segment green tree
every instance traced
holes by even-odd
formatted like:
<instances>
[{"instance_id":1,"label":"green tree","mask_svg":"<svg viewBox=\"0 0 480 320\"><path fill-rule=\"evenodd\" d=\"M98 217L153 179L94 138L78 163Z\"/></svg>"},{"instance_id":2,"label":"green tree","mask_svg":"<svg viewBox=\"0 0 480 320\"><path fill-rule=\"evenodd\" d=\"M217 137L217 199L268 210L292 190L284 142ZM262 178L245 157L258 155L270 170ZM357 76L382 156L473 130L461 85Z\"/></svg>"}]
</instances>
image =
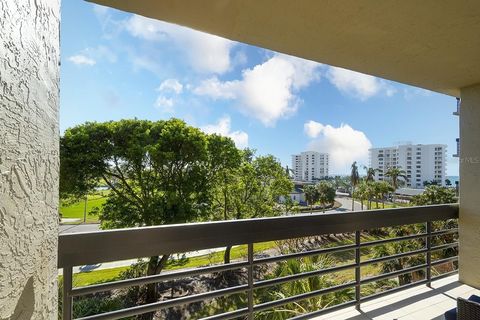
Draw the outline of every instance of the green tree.
<instances>
[{"instance_id":1,"label":"green tree","mask_svg":"<svg viewBox=\"0 0 480 320\"><path fill-rule=\"evenodd\" d=\"M392 185L389 183L385 181L378 181L377 184L379 195L380 200L381 198L382 203L382 207L385 208L385 197L390 193L394 191L395 191Z\"/></svg>"},{"instance_id":2,"label":"green tree","mask_svg":"<svg viewBox=\"0 0 480 320\"><path fill-rule=\"evenodd\" d=\"M395 204L395 191L398 189L401 179L406 182L408 179L405 171L397 167L391 167L386 171L385 176L389 177L392 185L395 190L393 194L393 201Z\"/></svg>"},{"instance_id":3,"label":"green tree","mask_svg":"<svg viewBox=\"0 0 480 320\"><path fill-rule=\"evenodd\" d=\"M283 202L284 210L285 214L294 213L298 212L298 202L293 200L290 196L287 196Z\"/></svg>"},{"instance_id":4,"label":"green tree","mask_svg":"<svg viewBox=\"0 0 480 320\"><path fill-rule=\"evenodd\" d=\"M364 167L365 171L366 169L366 176L365 180L368 182L373 182L375 177L376 172L377 172L381 171L378 169L365 166Z\"/></svg>"},{"instance_id":5,"label":"green tree","mask_svg":"<svg viewBox=\"0 0 480 320\"><path fill-rule=\"evenodd\" d=\"M367 186L366 182L362 181L360 181L357 185L357 186L354 193L353 192L352 197L354 197L360 200L361 206L361 210L365 209L364 208L364 201L368 199L368 193Z\"/></svg>"},{"instance_id":6,"label":"green tree","mask_svg":"<svg viewBox=\"0 0 480 320\"><path fill-rule=\"evenodd\" d=\"M227 217L230 219L241 219L280 215L283 211L277 200L282 196L287 198L293 187L293 183L286 172L277 159L270 155L264 156L254 157L254 151L246 149L243 153L243 159L239 168L234 171L234 178L231 184L230 201L233 205L232 215ZM225 263L230 263L230 256L231 246L228 246L225 251L224 258Z\"/></svg>"},{"instance_id":7,"label":"green tree","mask_svg":"<svg viewBox=\"0 0 480 320\"><path fill-rule=\"evenodd\" d=\"M425 191L422 193L411 198L414 205L424 205L445 204L458 202L457 201L454 189L449 188L436 185L431 185L426 187Z\"/></svg>"},{"instance_id":8,"label":"green tree","mask_svg":"<svg viewBox=\"0 0 480 320\"><path fill-rule=\"evenodd\" d=\"M426 187L432 185L438 185L438 181L434 180L429 181L427 180L425 181L423 181L423 186Z\"/></svg>"},{"instance_id":9,"label":"green tree","mask_svg":"<svg viewBox=\"0 0 480 320\"><path fill-rule=\"evenodd\" d=\"M176 119L155 122L135 119L101 123L89 122L67 130L60 141L61 166L60 175L60 189L62 197L81 196L92 190L100 183L108 185L110 189L105 203L100 211L101 227L105 229L157 225L197 221L206 217L211 207L212 199L212 188L218 181L218 173L231 164L225 163L234 145L230 139L206 135L198 129L188 126L182 121ZM160 273L169 259L169 255L150 257L146 270L147 276ZM154 283L147 286L146 302L154 302L158 299L157 287Z\"/></svg>"},{"instance_id":10,"label":"green tree","mask_svg":"<svg viewBox=\"0 0 480 320\"><path fill-rule=\"evenodd\" d=\"M352 189L352 211L354 211L354 204L355 192L355 188L360 181L359 173L358 171L358 167L355 160L355 162L352 163L351 168L350 180ZM363 210L363 206L362 204L362 208Z\"/></svg>"},{"instance_id":11,"label":"green tree","mask_svg":"<svg viewBox=\"0 0 480 320\"><path fill-rule=\"evenodd\" d=\"M307 203L310 207L310 211L312 214L313 210L313 205L318 202L319 195L318 192L317 188L313 185L308 185L304 186L303 190L305 194L305 198Z\"/></svg>"},{"instance_id":12,"label":"green tree","mask_svg":"<svg viewBox=\"0 0 480 320\"><path fill-rule=\"evenodd\" d=\"M237 180L237 176L243 159L242 151L238 150L233 143L231 139L215 135L210 136L210 142L208 145L209 156L211 156L210 163L215 164L216 168L211 168L213 181L212 196L213 203L212 208L213 219L219 219L227 220L231 218L235 208L233 199L235 190L234 186Z\"/></svg>"},{"instance_id":13,"label":"green tree","mask_svg":"<svg viewBox=\"0 0 480 320\"><path fill-rule=\"evenodd\" d=\"M334 203L336 194L335 189L332 185L332 184L326 181L320 181L315 187L317 191L318 197L318 201L322 206L322 211L325 212L325 207Z\"/></svg>"},{"instance_id":14,"label":"green tree","mask_svg":"<svg viewBox=\"0 0 480 320\"><path fill-rule=\"evenodd\" d=\"M445 178L445 185L449 187L452 185L451 180L447 178L446 180Z\"/></svg>"}]
</instances>

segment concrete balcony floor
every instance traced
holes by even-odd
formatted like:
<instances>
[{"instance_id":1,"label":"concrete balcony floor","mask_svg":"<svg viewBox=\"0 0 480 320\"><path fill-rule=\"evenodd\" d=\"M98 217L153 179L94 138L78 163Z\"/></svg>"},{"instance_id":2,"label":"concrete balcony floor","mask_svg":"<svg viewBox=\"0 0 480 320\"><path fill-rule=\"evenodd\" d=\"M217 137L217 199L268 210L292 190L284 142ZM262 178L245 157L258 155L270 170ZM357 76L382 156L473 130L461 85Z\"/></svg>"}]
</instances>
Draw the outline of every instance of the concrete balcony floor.
<instances>
[{"instance_id":1,"label":"concrete balcony floor","mask_svg":"<svg viewBox=\"0 0 480 320\"><path fill-rule=\"evenodd\" d=\"M480 291L462 283L458 282L458 275L452 275L452 276L432 282L432 289L425 285L421 285L394 293L361 304L361 311L357 311L354 307L349 307L328 313L321 316L313 317L314 320L364 320L368 319L383 320L391 319L404 320L423 320L432 319L439 320L444 319L443 312L456 307L456 297L468 298L472 294L480 295Z\"/></svg>"}]
</instances>

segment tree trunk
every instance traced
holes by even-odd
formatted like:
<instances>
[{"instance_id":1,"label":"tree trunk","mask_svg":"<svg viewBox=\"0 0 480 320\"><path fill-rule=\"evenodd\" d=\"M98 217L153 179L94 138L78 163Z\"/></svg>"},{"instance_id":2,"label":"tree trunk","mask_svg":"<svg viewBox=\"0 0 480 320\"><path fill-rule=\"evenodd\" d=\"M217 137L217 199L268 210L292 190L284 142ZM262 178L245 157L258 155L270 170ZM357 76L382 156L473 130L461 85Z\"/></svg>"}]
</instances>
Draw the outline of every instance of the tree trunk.
<instances>
[{"instance_id":1,"label":"tree trunk","mask_svg":"<svg viewBox=\"0 0 480 320\"><path fill-rule=\"evenodd\" d=\"M147 276L155 275L161 272L165 266L170 256L169 254L165 254L159 260L159 256L154 256L150 257L147 268ZM146 299L145 303L152 303L157 302L159 298L158 293L158 283L152 283L147 285ZM155 312L151 312L138 316L138 319L145 320L153 320Z\"/></svg>"},{"instance_id":2,"label":"tree trunk","mask_svg":"<svg viewBox=\"0 0 480 320\"><path fill-rule=\"evenodd\" d=\"M352 211L354 211L354 187L352 187Z\"/></svg>"},{"instance_id":3,"label":"tree trunk","mask_svg":"<svg viewBox=\"0 0 480 320\"><path fill-rule=\"evenodd\" d=\"M224 253L224 264L226 264L230 263L230 259L232 246L227 246Z\"/></svg>"}]
</instances>

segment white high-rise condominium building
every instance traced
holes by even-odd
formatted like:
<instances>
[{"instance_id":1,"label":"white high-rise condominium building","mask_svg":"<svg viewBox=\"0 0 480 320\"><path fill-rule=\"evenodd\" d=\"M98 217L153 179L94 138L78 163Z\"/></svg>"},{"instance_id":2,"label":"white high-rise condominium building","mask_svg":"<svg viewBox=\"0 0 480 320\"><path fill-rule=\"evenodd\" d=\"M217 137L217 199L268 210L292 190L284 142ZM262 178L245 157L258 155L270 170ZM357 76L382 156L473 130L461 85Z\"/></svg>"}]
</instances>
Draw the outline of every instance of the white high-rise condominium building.
<instances>
[{"instance_id":1,"label":"white high-rise condominium building","mask_svg":"<svg viewBox=\"0 0 480 320\"><path fill-rule=\"evenodd\" d=\"M417 188L424 188L423 182L435 180L439 185L445 185L446 165L446 145L440 144L417 145L409 144L392 147L378 148L370 148L370 167L380 170L375 175L375 180L389 180L384 174L391 167L398 167L405 171L408 179L406 183L406 187Z\"/></svg>"},{"instance_id":2,"label":"white high-rise condominium building","mask_svg":"<svg viewBox=\"0 0 480 320\"><path fill-rule=\"evenodd\" d=\"M292 167L294 174L294 179L298 181L312 181L328 176L329 172L329 155L326 153L321 153L313 151L306 151L296 155L292 155Z\"/></svg>"}]
</instances>

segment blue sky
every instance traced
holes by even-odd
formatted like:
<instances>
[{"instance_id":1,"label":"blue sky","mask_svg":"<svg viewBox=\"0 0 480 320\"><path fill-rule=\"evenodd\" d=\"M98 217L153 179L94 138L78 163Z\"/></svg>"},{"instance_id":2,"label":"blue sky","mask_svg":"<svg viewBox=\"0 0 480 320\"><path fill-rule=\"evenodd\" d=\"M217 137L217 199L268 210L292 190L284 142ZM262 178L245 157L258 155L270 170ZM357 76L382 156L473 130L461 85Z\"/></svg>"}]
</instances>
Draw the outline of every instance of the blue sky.
<instances>
[{"instance_id":1,"label":"blue sky","mask_svg":"<svg viewBox=\"0 0 480 320\"><path fill-rule=\"evenodd\" d=\"M62 2L61 43L61 100L60 125L62 133L66 128L88 121L106 121L134 117L155 120L177 117L207 132L213 132L232 137L238 146L257 149L258 154L273 154L288 166L291 154L311 149L331 153L332 162L331 173L347 173L353 159L368 165L368 148L386 146L407 141L415 143L441 143L449 146L447 175L458 175L458 161L450 156L456 149L455 139L458 135L458 118L451 114L456 108L455 98L354 72L284 55L260 48L231 41L185 28L98 6L79 0Z\"/></svg>"}]
</instances>

